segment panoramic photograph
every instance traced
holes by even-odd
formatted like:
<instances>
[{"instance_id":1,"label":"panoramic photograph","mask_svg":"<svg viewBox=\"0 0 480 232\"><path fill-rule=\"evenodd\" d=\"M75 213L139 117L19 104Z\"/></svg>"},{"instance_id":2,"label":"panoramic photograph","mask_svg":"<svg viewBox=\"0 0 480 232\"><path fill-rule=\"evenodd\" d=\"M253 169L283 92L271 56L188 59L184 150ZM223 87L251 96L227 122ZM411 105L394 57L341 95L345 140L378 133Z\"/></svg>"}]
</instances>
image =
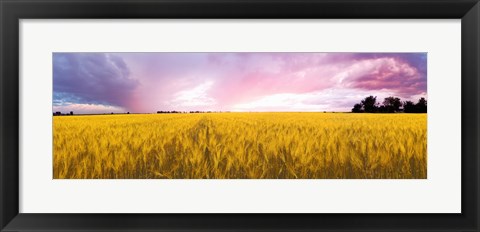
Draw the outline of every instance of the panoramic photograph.
<instances>
[{"instance_id":1,"label":"panoramic photograph","mask_svg":"<svg viewBox=\"0 0 480 232\"><path fill-rule=\"evenodd\" d=\"M53 53L53 99L52 106L53 128L53 179L427 179L427 53L357 53L281 52L101 52L87 53L77 52L65 53Z\"/></svg>"}]
</instances>

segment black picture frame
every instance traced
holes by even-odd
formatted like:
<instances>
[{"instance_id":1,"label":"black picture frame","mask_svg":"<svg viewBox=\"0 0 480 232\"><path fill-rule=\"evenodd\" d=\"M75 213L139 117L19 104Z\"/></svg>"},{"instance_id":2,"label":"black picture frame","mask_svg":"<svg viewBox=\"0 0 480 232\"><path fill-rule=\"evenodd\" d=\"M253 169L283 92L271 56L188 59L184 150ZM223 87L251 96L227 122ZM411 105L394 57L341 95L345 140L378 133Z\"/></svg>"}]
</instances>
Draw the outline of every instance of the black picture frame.
<instances>
[{"instance_id":1,"label":"black picture frame","mask_svg":"<svg viewBox=\"0 0 480 232\"><path fill-rule=\"evenodd\" d=\"M1 32L0 76L0 169L0 231L479 231L479 135L479 67L480 63L479 36L480 5L477 0L222 0L40 0L0 0ZM89 19L178 18L267 18L278 19L309 18L388 19L392 18L409 19L435 19L452 18L461 19L461 76L461 92L462 103L461 107L462 195L462 214L31 214L19 213L19 56L19 19L69 19L71 18Z\"/></svg>"}]
</instances>

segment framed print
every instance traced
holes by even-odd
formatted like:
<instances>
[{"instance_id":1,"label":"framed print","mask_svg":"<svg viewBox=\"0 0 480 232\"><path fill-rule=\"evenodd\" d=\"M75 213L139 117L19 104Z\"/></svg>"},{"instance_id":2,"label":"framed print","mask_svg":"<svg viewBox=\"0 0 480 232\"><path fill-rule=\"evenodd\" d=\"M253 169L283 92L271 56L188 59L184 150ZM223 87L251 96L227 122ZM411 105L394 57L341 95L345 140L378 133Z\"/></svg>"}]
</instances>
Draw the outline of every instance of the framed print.
<instances>
[{"instance_id":1,"label":"framed print","mask_svg":"<svg viewBox=\"0 0 480 232\"><path fill-rule=\"evenodd\" d=\"M479 6L477 1L321 1L165 1L157 0L138 2L127 0L97 1L5 1L1 2L1 158L0 231L101 230L162 231L196 230L361 231L478 231L478 110Z\"/></svg>"},{"instance_id":2,"label":"framed print","mask_svg":"<svg viewBox=\"0 0 480 232\"><path fill-rule=\"evenodd\" d=\"M427 53L293 53L269 52L167 53L53 53L53 179L427 179L427 87L426 83ZM397 94L409 100L404 100L388 94ZM354 99L360 94L367 95L364 99ZM405 80L403 87L395 77ZM376 96L366 94L373 92Z\"/></svg>"}]
</instances>

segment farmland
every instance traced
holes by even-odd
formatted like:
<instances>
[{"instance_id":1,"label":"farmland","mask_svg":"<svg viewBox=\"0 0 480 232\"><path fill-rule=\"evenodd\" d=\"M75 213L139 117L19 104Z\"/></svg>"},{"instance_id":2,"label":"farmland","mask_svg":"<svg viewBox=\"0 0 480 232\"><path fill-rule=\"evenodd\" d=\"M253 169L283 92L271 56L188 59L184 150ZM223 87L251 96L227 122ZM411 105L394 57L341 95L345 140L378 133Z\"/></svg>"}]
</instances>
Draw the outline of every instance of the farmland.
<instances>
[{"instance_id":1,"label":"farmland","mask_svg":"<svg viewBox=\"0 0 480 232\"><path fill-rule=\"evenodd\" d=\"M148 114L73 116L61 116L53 118L53 178L60 179L298 179L427 179L427 114L374 114L326 113L200 113L198 114Z\"/></svg>"}]
</instances>

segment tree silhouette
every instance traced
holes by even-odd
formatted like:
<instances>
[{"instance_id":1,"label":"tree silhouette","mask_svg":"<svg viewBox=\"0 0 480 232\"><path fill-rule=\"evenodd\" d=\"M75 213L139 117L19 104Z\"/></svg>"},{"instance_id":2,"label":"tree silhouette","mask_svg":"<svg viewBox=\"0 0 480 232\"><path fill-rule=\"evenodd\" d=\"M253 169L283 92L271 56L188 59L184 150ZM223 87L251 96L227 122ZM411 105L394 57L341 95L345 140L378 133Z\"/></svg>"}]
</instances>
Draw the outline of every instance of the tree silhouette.
<instances>
[{"instance_id":1,"label":"tree silhouette","mask_svg":"<svg viewBox=\"0 0 480 232\"><path fill-rule=\"evenodd\" d=\"M363 101L362 99L361 103L364 109L364 112L371 113L377 112L377 109L376 96L368 96L370 97L366 97Z\"/></svg>"},{"instance_id":2,"label":"tree silhouette","mask_svg":"<svg viewBox=\"0 0 480 232\"><path fill-rule=\"evenodd\" d=\"M363 108L362 104L355 104L353 108L352 107L352 112L355 113L359 113L363 112Z\"/></svg>"},{"instance_id":3,"label":"tree silhouette","mask_svg":"<svg viewBox=\"0 0 480 232\"><path fill-rule=\"evenodd\" d=\"M388 97L384 99L383 106L385 107L385 111L389 113L392 113L400 111L400 108L402 105L400 98L394 97Z\"/></svg>"},{"instance_id":4,"label":"tree silhouette","mask_svg":"<svg viewBox=\"0 0 480 232\"><path fill-rule=\"evenodd\" d=\"M427 113L427 103L426 99L422 97L423 98L420 98L418 102L415 106L416 112L419 113Z\"/></svg>"},{"instance_id":5,"label":"tree silhouette","mask_svg":"<svg viewBox=\"0 0 480 232\"><path fill-rule=\"evenodd\" d=\"M412 101L405 101L403 104L404 112L407 113L414 113L416 112L415 105Z\"/></svg>"},{"instance_id":6,"label":"tree silhouette","mask_svg":"<svg viewBox=\"0 0 480 232\"><path fill-rule=\"evenodd\" d=\"M388 112L387 108L383 105L380 105L377 110L378 113L388 113Z\"/></svg>"},{"instance_id":7,"label":"tree silhouette","mask_svg":"<svg viewBox=\"0 0 480 232\"><path fill-rule=\"evenodd\" d=\"M427 113L427 100L423 97L419 99L418 103L414 104L412 101L408 101L402 102L400 98L391 96L384 99L383 103L381 105L376 102L376 96L368 96L359 103L355 104L351 111L354 113L360 113L364 112L371 113L391 113L402 112L401 108L403 105L403 113Z\"/></svg>"}]
</instances>

